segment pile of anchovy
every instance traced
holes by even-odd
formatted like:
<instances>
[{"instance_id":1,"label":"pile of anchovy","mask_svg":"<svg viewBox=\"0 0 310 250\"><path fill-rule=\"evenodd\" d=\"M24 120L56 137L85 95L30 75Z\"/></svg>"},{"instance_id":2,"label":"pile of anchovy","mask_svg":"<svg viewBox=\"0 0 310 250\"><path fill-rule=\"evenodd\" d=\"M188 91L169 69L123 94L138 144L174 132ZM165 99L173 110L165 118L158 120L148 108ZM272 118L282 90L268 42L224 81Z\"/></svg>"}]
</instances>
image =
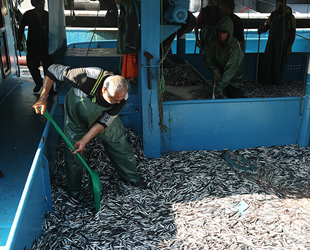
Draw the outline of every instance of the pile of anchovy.
<instances>
[{"instance_id":1,"label":"pile of anchovy","mask_svg":"<svg viewBox=\"0 0 310 250\"><path fill-rule=\"evenodd\" d=\"M165 84L167 85L178 86L193 86L200 85L204 84L202 79L199 75L194 69L192 65L188 63L177 63L175 67L171 68L164 68L163 71L163 75L165 80Z\"/></svg>"},{"instance_id":2,"label":"pile of anchovy","mask_svg":"<svg viewBox=\"0 0 310 250\"><path fill-rule=\"evenodd\" d=\"M245 93L245 97L250 98L257 98L280 97L291 97L302 96L304 95L305 85L304 81L282 81L281 85L276 85L268 84L264 86L259 83L255 84L255 80L244 79ZM191 64L187 63L178 63L175 67L171 68L164 68L163 73L166 85L179 86L193 86L207 84L210 86L213 86L211 80L205 80L206 84L201 77L195 70ZM212 94L210 93L211 87L207 88L204 88L204 93L193 93L194 97L198 97L195 99L212 99ZM164 93L164 101L174 100L177 99L173 97L169 98L169 93Z\"/></svg>"},{"instance_id":3,"label":"pile of anchovy","mask_svg":"<svg viewBox=\"0 0 310 250\"><path fill-rule=\"evenodd\" d=\"M256 84L255 85L255 81L247 80L244 81L245 89L245 96L248 98L256 98L277 97L293 97L304 96L305 85L304 81L282 81L281 85L276 85L268 84L264 86L258 83Z\"/></svg>"},{"instance_id":4,"label":"pile of anchovy","mask_svg":"<svg viewBox=\"0 0 310 250\"><path fill-rule=\"evenodd\" d=\"M310 249L310 149L296 145L249 148L231 151L204 150L196 151L170 152L155 159L147 159L143 152L141 138L131 129L126 127L126 137L133 147L138 169L142 179L147 183L147 189L138 188L124 182L120 179L108 158L100 141L95 139L90 142L84 152L86 161L100 176L102 188L100 210L95 212L94 203L89 191L87 172L83 178L82 191L78 200L69 197L66 192L64 162L64 142L60 141L57 151L57 168L52 185L53 212L47 214L43 233L34 243L31 249L152 249L305 249ZM244 158L250 166L255 166L255 171L247 171L233 166L222 156L226 152L237 166Z\"/></svg>"}]
</instances>

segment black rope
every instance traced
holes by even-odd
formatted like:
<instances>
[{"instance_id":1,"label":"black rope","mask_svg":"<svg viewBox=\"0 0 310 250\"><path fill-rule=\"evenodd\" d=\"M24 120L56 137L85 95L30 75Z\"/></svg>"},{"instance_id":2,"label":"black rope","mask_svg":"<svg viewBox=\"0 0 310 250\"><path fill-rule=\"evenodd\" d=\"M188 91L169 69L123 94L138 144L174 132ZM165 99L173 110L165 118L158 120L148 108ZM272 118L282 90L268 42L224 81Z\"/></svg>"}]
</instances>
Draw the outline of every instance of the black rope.
<instances>
[{"instance_id":1,"label":"black rope","mask_svg":"<svg viewBox=\"0 0 310 250\"><path fill-rule=\"evenodd\" d=\"M164 87L163 85L162 87L162 80L160 79L164 79L163 72L163 59L159 68L158 76L158 100L159 112L159 116L160 120L158 125L160 126L161 130L162 137L165 148L165 151L167 151L164 136L164 130L167 134L167 128L163 122L163 101L162 94ZM161 25L161 40L163 40L163 4L163 0L161 0L161 9L160 7L161 19L160 21ZM164 58L164 56L163 41L161 43L161 57Z\"/></svg>"},{"instance_id":2,"label":"black rope","mask_svg":"<svg viewBox=\"0 0 310 250\"><path fill-rule=\"evenodd\" d=\"M83 62L82 61L81 67L82 67L86 60L88 56L89 50L90 52L90 47L92 43L93 38L96 31L98 20L100 8L100 4L99 3L98 7L96 19L95 25L91 39L89 43L89 44L86 55Z\"/></svg>"}]
</instances>

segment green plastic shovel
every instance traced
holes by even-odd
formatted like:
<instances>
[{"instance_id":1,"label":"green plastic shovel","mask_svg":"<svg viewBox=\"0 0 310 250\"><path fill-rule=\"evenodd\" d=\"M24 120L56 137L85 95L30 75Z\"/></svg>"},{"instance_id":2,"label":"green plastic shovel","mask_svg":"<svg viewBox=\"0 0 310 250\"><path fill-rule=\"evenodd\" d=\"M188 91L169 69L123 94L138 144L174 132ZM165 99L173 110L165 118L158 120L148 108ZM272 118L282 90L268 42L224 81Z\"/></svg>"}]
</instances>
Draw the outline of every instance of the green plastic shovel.
<instances>
[{"instance_id":1,"label":"green plastic shovel","mask_svg":"<svg viewBox=\"0 0 310 250\"><path fill-rule=\"evenodd\" d=\"M79 153L75 154L82 163L89 173L89 179L90 193L94 196L94 200L96 212L99 210L100 206L101 186L101 182L98 173L90 168L82 157ZM61 136L73 151L75 151L74 145L72 144L57 124L50 115L48 111L46 110L44 114L47 120L48 120L53 124L55 128Z\"/></svg>"}]
</instances>

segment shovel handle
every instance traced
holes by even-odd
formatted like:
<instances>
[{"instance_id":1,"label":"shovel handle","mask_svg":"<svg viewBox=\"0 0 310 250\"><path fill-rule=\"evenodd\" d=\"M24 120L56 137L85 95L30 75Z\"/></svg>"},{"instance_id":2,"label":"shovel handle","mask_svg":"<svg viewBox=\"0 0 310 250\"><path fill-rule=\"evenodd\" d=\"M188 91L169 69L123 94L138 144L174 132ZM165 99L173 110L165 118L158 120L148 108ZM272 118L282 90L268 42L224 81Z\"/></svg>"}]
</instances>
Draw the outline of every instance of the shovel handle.
<instances>
[{"instance_id":1,"label":"shovel handle","mask_svg":"<svg viewBox=\"0 0 310 250\"><path fill-rule=\"evenodd\" d=\"M75 151L75 147L74 146L66 136L64 133L57 124L54 120L50 115L48 111L46 109L43 115L46 117L47 121L48 120L53 124L55 128L61 136L73 151ZM85 167L90 174L91 172L91 170L85 161L80 154L81 153L76 153L77 156L82 163Z\"/></svg>"},{"instance_id":2,"label":"shovel handle","mask_svg":"<svg viewBox=\"0 0 310 250\"><path fill-rule=\"evenodd\" d=\"M215 89L216 83L217 82L213 81L213 86L212 95L212 99L215 99L216 98L215 93Z\"/></svg>"}]
</instances>

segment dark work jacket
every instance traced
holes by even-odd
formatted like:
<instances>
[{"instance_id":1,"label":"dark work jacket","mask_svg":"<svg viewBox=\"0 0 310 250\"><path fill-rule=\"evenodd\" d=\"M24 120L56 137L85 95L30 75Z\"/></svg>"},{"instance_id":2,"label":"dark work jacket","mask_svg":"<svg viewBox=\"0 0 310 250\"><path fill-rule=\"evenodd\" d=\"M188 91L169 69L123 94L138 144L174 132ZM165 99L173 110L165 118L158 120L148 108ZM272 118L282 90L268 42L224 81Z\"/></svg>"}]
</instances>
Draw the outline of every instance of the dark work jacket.
<instances>
[{"instance_id":1,"label":"dark work jacket","mask_svg":"<svg viewBox=\"0 0 310 250\"><path fill-rule=\"evenodd\" d=\"M139 38L139 13L137 13L137 9L139 8L139 2L135 0L122 0L120 7L120 11L118 31L117 48L117 54L128 54L136 52L137 47Z\"/></svg>"},{"instance_id":2,"label":"dark work jacket","mask_svg":"<svg viewBox=\"0 0 310 250\"><path fill-rule=\"evenodd\" d=\"M198 28L204 27L202 26L205 24L213 25L215 26L218 22L220 18L220 8L217 6L211 9L211 8L207 6L201 10L202 12L202 20L201 27Z\"/></svg>"},{"instance_id":3,"label":"dark work jacket","mask_svg":"<svg viewBox=\"0 0 310 250\"><path fill-rule=\"evenodd\" d=\"M218 6L216 6L212 9L208 6L201 10L201 19L198 20L197 25L200 29L201 27L200 36L201 44L201 48L204 49L208 42L210 37L215 31L215 27L219 21L220 19L220 10Z\"/></svg>"},{"instance_id":4,"label":"dark work jacket","mask_svg":"<svg viewBox=\"0 0 310 250\"><path fill-rule=\"evenodd\" d=\"M105 79L108 77L113 75L113 73L107 71L103 71L102 69L93 67L79 68L71 68L71 67L58 64L53 64L48 68L47 75L48 77L55 82L58 81L63 81L67 84L75 88L74 92L76 96L87 97L91 99L93 104L98 105L107 109L101 118L97 122L106 128L115 118L126 103L129 97L128 92L124 99L120 103L110 104L103 98L101 96L102 87ZM94 92L92 91L94 88Z\"/></svg>"},{"instance_id":5,"label":"dark work jacket","mask_svg":"<svg viewBox=\"0 0 310 250\"><path fill-rule=\"evenodd\" d=\"M238 16L233 13L232 12L229 16L233 23L234 31L233 35L238 41L242 43L242 50L245 51L244 36L244 29L242 21Z\"/></svg>"}]
</instances>

